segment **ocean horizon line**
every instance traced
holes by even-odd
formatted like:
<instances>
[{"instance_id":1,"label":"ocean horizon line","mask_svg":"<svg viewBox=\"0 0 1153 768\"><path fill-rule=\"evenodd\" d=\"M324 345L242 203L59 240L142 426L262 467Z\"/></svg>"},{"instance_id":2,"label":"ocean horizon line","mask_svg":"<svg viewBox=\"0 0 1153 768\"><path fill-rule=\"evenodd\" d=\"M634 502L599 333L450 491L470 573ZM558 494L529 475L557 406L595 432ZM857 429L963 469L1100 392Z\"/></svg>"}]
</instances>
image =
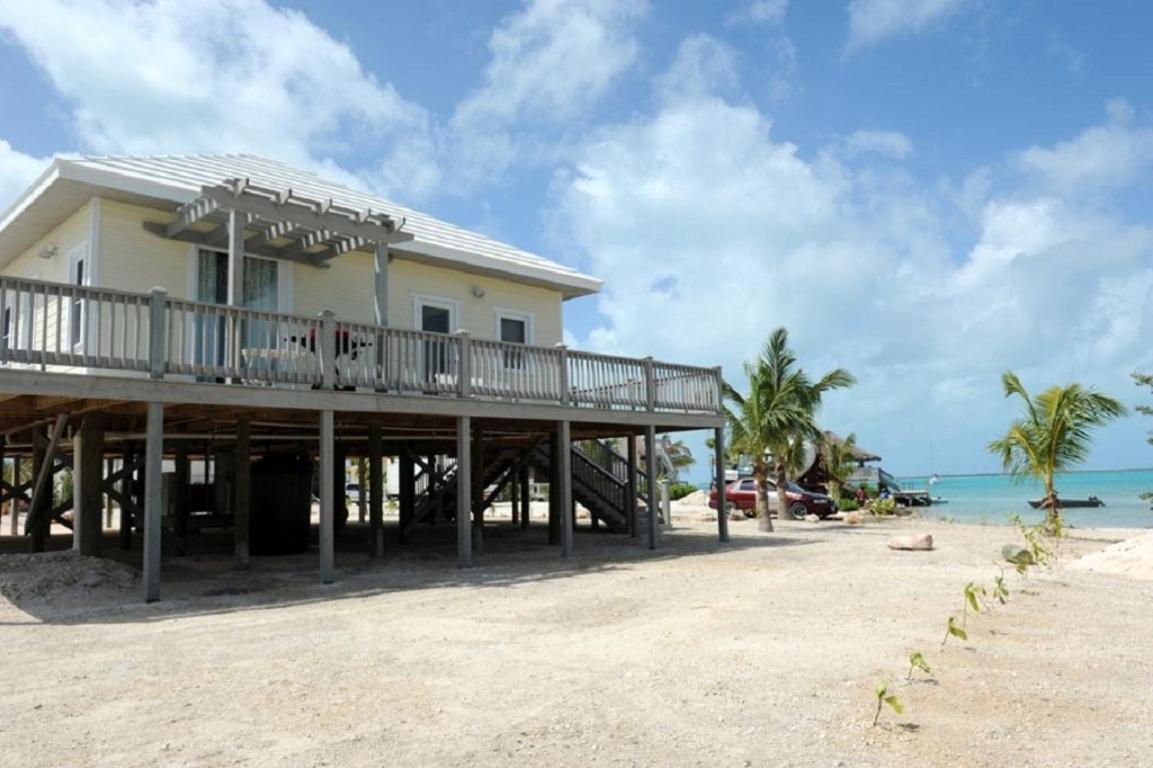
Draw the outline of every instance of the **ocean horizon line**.
<instances>
[{"instance_id":1,"label":"ocean horizon line","mask_svg":"<svg viewBox=\"0 0 1153 768\"><path fill-rule=\"evenodd\" d=\"M1111 469L1088 469L1059 472L1060 475L1073 475L1119 473L1153 472L1153 467L1135 467L1133 468ZM939 478L1003 477L1012 477L1012 473L1006 472L972 472L970 473L935 473ZM899 479L916 479L933 477L934 473L920 473L918 474L900 474L894 476Z\"/></svg>"}]
</instances>

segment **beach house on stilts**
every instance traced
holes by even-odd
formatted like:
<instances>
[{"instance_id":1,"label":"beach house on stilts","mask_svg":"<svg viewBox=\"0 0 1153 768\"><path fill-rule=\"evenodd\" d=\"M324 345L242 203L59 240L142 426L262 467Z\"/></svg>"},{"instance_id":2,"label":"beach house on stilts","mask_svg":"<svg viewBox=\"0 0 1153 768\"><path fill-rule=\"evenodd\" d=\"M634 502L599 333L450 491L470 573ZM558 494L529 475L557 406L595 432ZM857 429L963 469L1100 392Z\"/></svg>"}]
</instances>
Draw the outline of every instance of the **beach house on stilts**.
<instances>
[{"instance_id":1,"label":"beach house on stilts","mask_svg":"<svg viewBox=\"0 0 1153 768\"><path fill-rule=\"evenodd\" d=\"M199 527L230 529L239 566L264 550L317 547L320 580L334 580L335 539L343 521L346 458L362 459L367 467L369 550L378 557L433 522L455 525L457 561L468 567L484 533L486 508L511 489L520 526L529 526L529 471L549 477L548 539L564 558L573 554L575 502L584 505L595 522L655 546L655 449L639 467L633 438L625 454L581 448L580 441L641 435L653 446L656 432L715 429L717 455L723 456L720 369L580 352L561 345L564 301L598 291L600 282L565 266L299 169L251 155L58 158L0 219L0 451L8 470L0 498L10 509L27 508L19 533L33 550L45 549L53 525L70 527L74 550L97 556L104 545L107 503L120 507L119 545L141 554L145 599L158 599L163 559L187 553ZM394 530L383 525L382 466L390 456L399 470L399 521ZM71 471L70 494L55 479L65 467ZM319 523L312 524L313 495L319 498ZM638 524L638 498L648 511ZM722 514L717 535L727 537Z\"/></svg>"}]
</instances>

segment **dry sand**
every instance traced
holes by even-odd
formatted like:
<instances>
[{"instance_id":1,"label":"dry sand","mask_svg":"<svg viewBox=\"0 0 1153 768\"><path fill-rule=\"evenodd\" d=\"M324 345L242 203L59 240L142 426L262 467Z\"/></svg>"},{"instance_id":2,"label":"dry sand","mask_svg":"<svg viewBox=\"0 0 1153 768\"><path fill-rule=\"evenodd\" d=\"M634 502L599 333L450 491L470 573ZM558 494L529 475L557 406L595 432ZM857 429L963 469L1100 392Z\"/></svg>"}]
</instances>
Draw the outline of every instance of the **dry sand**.
<instances>
[{"instance_id":1,"label":"dry sand","mask_svg":"<svg viewBox=\"0 0 1153 768\"><path fill-rule=\"evenodd\" d=\"M236 574L210 558L165 562L165 601L147 606L139 603L139 582L114 564L96 564L91 576L81 557L0 559L0 764L18 766L700 765L717 766L1139 766L1153 761L1153 667L1147 647L1153 624L1153 582L1058 567L1023 579L1009 573L1009 604L968 620L969 641L940 645L947 617L960 611L965 582L993 583L1000 545L1014 539L1010 529L894 519L851 528L834 522L780 524L777 534L757 533L755 521L733 522L733 543L716 546L711 523L681 521L655 554L627 544L621 537L581 531L573 563L563 564L535 529L526 538L498 523L485 532L488 552L466 573L453 568L451 532L422 534L424 543L380 566L352 551L338 554L338 584L316 585L314 557L257 559L254 571ZM1081 530L1064 544L1064 562L1116 542L1125 532ZM907 709L871 727L873 687L887 677ZM936 551L890 552L884 542L896 532L932 532ZM921 649L934 669L932 678L905 682L906 656ZM52 576L63 565L73 576Z\"/></svg>"}]
</instances>

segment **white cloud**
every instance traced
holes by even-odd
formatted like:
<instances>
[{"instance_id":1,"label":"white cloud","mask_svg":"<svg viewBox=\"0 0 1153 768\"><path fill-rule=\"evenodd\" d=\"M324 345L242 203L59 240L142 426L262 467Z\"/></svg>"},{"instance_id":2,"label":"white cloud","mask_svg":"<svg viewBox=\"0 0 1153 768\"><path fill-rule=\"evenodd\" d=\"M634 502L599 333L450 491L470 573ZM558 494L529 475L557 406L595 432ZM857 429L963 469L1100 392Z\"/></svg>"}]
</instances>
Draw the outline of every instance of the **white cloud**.
<instances>
[{"instance_id":1,"label":"white cloud","mask_svg":"<svg viewBox=\"0 0 1153 768\"><path fill-rule=\"evenodd\" d=\"M844 151L851 156L870 154L884 156L897 159L905 159L913 154L914 148L912 140L906 135L898 131L882 130L858 130L849 135L844 142Z\"/></svg>"},{"instance_id":2,"label":"white cloud","mask_svg":"<svg viewBox=\"0 0 1153 768\"><path fill-rule=\"evenodd\" d=\"M124 0L41 0L35 3L4 3L0 8L0 29L6 30L47 74L57 91L71 103L74 126L80 149L101 152L166 153L254 151L348 179L347 167L364 172L370 182L379 181L375 170L358 165L363 153L390 142L410 143L429 132L426 112L365 71L352 51L297 11L278 9L261 0L223 0L209 4L163 0L141 3Z\"/></svg>"},{"instance_id":3,"label":"white cloud","mask_svg":"<svg viewBox=\"0 0 1153 768\"><path fill-rule=\"evenodd\" d=\"M1038 178L1050 189L1066 194L1074 194L1123 187L1141 178L1153 164L1153 127L1133 125L1134 117L1132 109L1124 100L1113 100L1107 104L1108 119L1104 124L1088 128L1072 139L1049 147L1031 147L1018 154L1019 165L1027 172Z\"/></svg>"},{"instance_id":4,"label":"white cloud","mask_svg":"<svg viewBox=\"0 0 1153 768\"><path fill-rule=\"evenodd\" d=\"M580 245L607 286L598 303L605 321L582 341L603 350L722 365L732 378L777 324L789 327L805 366L815 370L845 364L861 379L852 393L831 397L825 419L834 429L855 430L870 447L909 469L917 469L921 447L935 436L942 466L993 468L983 447L1008 417L998 386L999 371L1012 366L1036 386L1079 378L1123 397L1129 371L1153 360L1145 342L1153 328L1148 302L1153 281L1153 228L1101 213L1102 206L1026 189L1016 176L1016 163L974 174L964 209L936 186L925 189L900 170L887 171L819 147L807 152L773 137L771 121L754 107L705 90L690 99L660 100L652 114L601 129L554 184L555 214L564 224L558 236ZM957 249L942 235L958 217L968 223L970 244ZM903 152L907 145L891 138L863 143Z\"/></svg>"},{"instance_id":5,"label":"white cloud","mask_svg":"<svg viewBox=\"0 0 1153 768\"><path fill-rule=\"evenodd\" d=\"M543 126L565 126L582 117L601 100L635 60L640 50L632 29L648 8L646 0L526 0L525 8L502 21L489 37L490 60L484 72L484 82L458 105L450 123L450 134L445 140L446 150L455 156L457 170L453 181L469 184L503 170L540 139L533 131Z\"/></svg>"},{"instance_id":6,"label":"white cloud","mask_svg":"<svg viewBox=\"0 0 1153 768\"><path fill-rule=\"evenodd\" d=\"M691 98L718 90L734 89L738 83L735 51L728 45L706 34L699 34L683 39L671 67L657 79L657 88L662 97L668 100Z\"/></svg>"},{"instance_id":7,"label":"white cloud","mask_svg":"<svg viewBox=\"0 0 1153 768\"><path fill-rule=\"evenodd\" d=\"M8 209L18 195L47 167L49 160L37 158L14 149L7 141L0 139L0 214Z\"/></svg>"},{"instance_id":8,"label":"white cloud","mask_svg":"<svg viewBox=\"0 0 1153 768\"><path fill-rule=\"evenodd\" d=\"M767 73L768 94L771 99L779 100L794 94L797 89L796 82L797 60L796 47L786 32L785 23L789 6L788 0L753 0L729 15L727 19L728 24L752 23L766 30L765 46L772 62Z\"/></svg>"},{"instance_id":9,"label":"white cloud","mask_svg":"<svg viewBox=\"0 0 1153 768\"><path fill-rule=\"evenodd\" d=\"M849 0L849 39L847 49L851 51L866 47L893 36L920 32L961 10L970 0Z\"/></svg>"}]
</instances>

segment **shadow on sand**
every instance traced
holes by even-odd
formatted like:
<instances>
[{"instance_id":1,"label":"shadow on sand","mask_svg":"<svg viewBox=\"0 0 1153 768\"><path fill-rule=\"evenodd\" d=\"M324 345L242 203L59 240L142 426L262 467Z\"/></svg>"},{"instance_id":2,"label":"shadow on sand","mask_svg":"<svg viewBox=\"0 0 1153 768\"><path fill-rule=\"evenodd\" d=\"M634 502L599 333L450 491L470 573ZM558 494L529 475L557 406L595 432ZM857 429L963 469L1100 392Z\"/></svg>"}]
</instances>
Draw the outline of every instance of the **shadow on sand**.
<instances>
[{"instance_id":1,"label":"shadow on sand","mask_svg":"<svg viewBox=\"0 0 1153 768\"><path fill-rule=\"evenodd\" d=\"M52 563L29 566L27 574L9 570L0 591L29 621L0 621L0 625L36 622L60 625L137 622L268 609L407 591L469 587L495 588L630 569L635 563L722 555L730 551L811 545L820 541L808 535L763 533L740 535L723 544L698 529L663 530L656 550L620 534L578 527L572 560L561 560L559 547L547 544L547 526L539 524L522 530L505 522L485 526L483 552L474 553L474 567L457 568L455 531L452 525L419 529L406 544L398 544L396 524L385 526L386 555L382 561L368 556L368 527L351 521L337 538L336 576L333 584L319 584L316 546L301 555L252 557L249 570L235 569L229 532L205 532L191 539L188 556L163 558L160 603L142 603L139 536L132 551L119 550L114 533L105 536L104 556L138 570L131 586L101 587L68 586L27 597L25 591L13 588L20 578L51 578ZM0 555L27 552L27 538L0 538ZM49 550L67 549L71 543L69 535L52 538Z\"/></svg>"}]
</instances>

